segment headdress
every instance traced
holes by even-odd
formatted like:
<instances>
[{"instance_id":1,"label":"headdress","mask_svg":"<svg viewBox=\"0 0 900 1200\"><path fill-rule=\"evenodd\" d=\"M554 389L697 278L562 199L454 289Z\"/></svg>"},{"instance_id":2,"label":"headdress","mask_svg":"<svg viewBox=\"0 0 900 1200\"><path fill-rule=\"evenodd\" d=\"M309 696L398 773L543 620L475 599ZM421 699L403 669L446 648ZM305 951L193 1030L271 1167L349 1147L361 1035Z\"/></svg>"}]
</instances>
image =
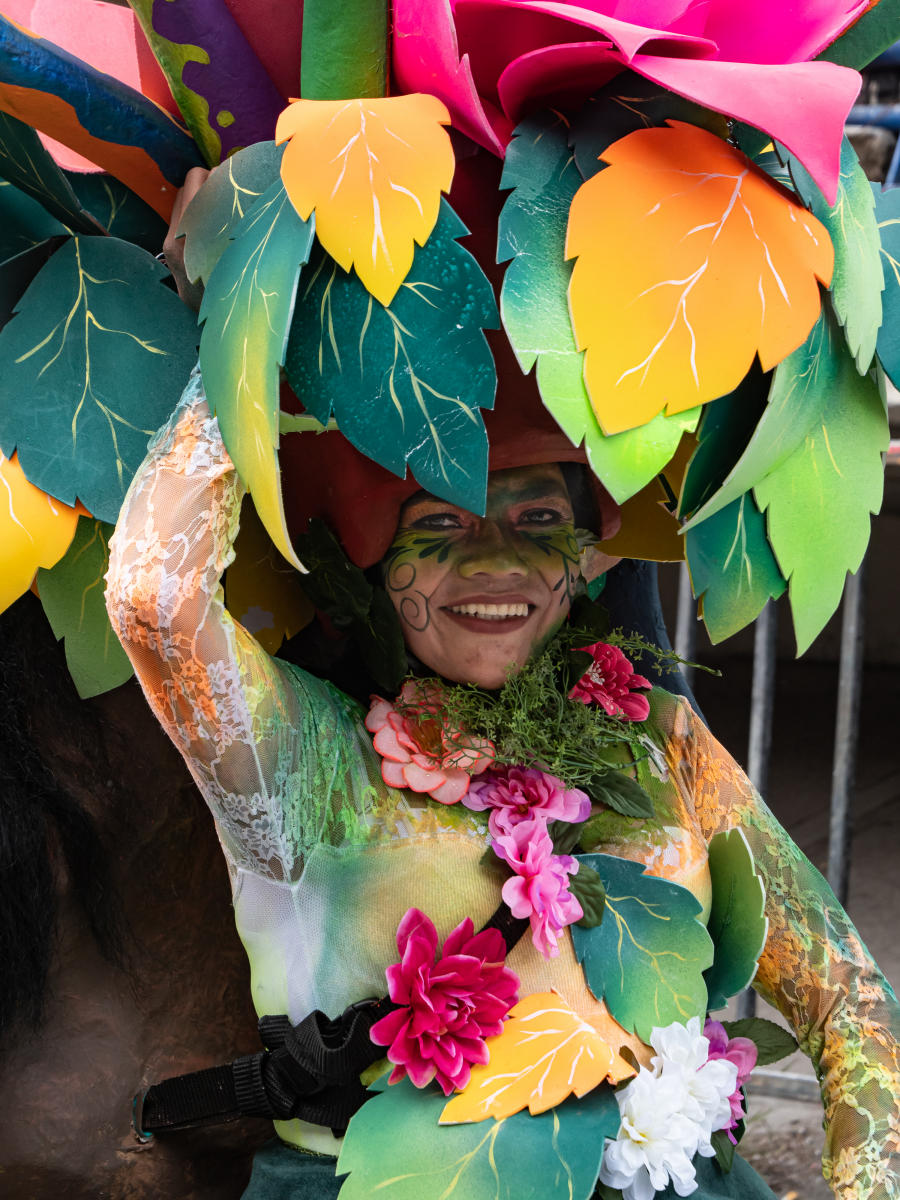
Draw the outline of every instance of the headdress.
<instances>
[{"instance_id":1,"label":"headdress","mask_svg":"<svg viewBox=\"0 0 900 1200\"><path fill-rule=\"evenodd\" d=\"M3 529L7 604L33 582L73 657L90 657L105 628L99 596L107 535L150 433L170 411L197 351L198 331L154 258L175 192L190 165L221 163L183 223L188 269L205 284L199 350L206 386L230 452L275 545L295 562L288 519L296 480L326 491L319 427L334 424L354 449L400 478L477 511L484 502L497 368L488 339L499 325L518 363L501 374L498 420L511 440L534 421L516 408L534 387L561 436L554 457L585 459L618 504L633 503L677 527L709 632L719 640L753 619L768 598L789 591L800 650L809 645L838 603L846 573L859 567L882 490L887 429L881 375L900 377L890 318L900 299L893 247L894 196L872 192L842 131L864 65L899 33L892 5L845 0L781 6L725 0L567 4L532 0L395 0L333 5L307 0L300 25L251 0L132 0L133 14L110 6L109 21L137 51L127 84L99 72L8 18L0 18L0 202L7 303L0 338L0 471L11 501ZM474 143L494 162L501 207L490 254L469 252L462 192ZM39 143L35 129L76 148L108 175L64 173ZM78 29L78 3L58 7L59 41ZM83 690L112 686L128 670L121 661ZM500 262L499 302L482 266ZM282 372L304 411L280 392ZM78 596L99 602L90 622Z\"/></svg>"}]
</instances>

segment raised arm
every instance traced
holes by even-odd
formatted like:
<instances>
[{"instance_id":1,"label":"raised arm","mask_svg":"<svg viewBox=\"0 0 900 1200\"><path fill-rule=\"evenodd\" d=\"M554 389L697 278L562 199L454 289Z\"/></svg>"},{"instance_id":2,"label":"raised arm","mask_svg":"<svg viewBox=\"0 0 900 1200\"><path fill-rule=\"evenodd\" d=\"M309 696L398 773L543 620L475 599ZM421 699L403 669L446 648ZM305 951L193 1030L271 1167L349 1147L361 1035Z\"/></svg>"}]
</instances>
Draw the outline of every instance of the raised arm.
<instances>
[{"instance_id":1,"label":"raised arm","mask_svg":"<svg viewBox=\"0 0 900 1200\"><path fill-rule=\"evenodd\" d=\"M721 830L740 825L747 837L766 886L769 934L754 986L791 1024L805 1053L811 1058L819 1079L825 1107L826 1140L822 1169L838 1200L896 1200L900 1195L900 1005L826 881L801 853L756 792L748 778L699 721L694 721L694 782L697 814L707 840Z\"/></svg>"},{"instance_id":2,"label":"raised arm","mask_svg":"<svg viewBox=\"0 0 900 1200\"><path fill-rule=\"evenodd\" d=\"M278 793L285 777L297 769L299 721L297 685L238 623L234 622L224 607L220 579L233 554L243 490L204 398L199 372L195 372L172 418L157 435L126 496L111 547L107 602L112 624L133 663L139 681L156 716L182 754L216 818L225 849L233 863L279 879L292 877L297 869L295 841L284 831L284 796Z\"/></svg>"}]
</instances>

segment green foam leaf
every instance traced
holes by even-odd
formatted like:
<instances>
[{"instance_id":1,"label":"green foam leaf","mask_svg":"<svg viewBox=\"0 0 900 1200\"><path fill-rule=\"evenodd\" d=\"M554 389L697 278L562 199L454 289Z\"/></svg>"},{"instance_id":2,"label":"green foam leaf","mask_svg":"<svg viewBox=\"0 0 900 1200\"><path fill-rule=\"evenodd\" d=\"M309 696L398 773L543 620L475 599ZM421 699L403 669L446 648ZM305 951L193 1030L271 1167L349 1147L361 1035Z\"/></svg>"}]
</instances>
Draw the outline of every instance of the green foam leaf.
<instances>
[{"instance_id":1,"label":"green foam leaf","mask_svg":"<svg viewBox=\"0 0 900 1200\"><path fill-rule=\"evenodd\" d=\"M789 458L816 424L825 396L832 394L842 381L845 358L832 334L833 323L824 308L804 344L777 365L773 374L766 407L744 451L719 488L693 515L683 528L689 529L701 523L747 492Z\"/></svg>"},{"instance_id":2,"label":"green foam leaf","mask_svg":"<svg viewBox=\"0 0 900 1200\"><path fill-rule=\"evenodd\" d=\"M765 521L751 494L747 492L685 534L685 554L694 595L700 598L702 616L712 642L721 642L755 620L769 599L783 595L786 584L767 540Z\"/></svg>"},{"instance_id":3,"label":"green foam leaf","mask_svg":"<svg viewBox=\"0 0 900 1200\"><path fill-rule=\"evenodd\" d=\"M573 944L593 995L603 1000L618 1023L648 1043L652 1029L706 1014L707 994L703 973L713 962L713 943L705 927L698 918L702 910L698 899L683 886L645 873L642 864L604 854L590 854L577 857L598 872L606 890L606 904L602 924L588 930L572 925Z\"/></svg>"},{"instance_id":4,"label":"green foam leaf","mask_svg":"<svg viewBox=\"0 0 900 1200\"><path fill-rule=\"evenodd\" d=\"M74 233L102 234L105 230L83 207L67 178L44 147L34 129L8 114L0 111L0 176L39 203L50 216L54 217Z\"/></svg>"},{"instance_id":5,"label":"green foam leaf","mask_svg":"<svg viewBox=\"0 0 900 1200\"><path fill-rule=\"evenodd\" d=\"M66 236L67 230L57 219L49 214L38 202L6 180L0 180L0 263L17 255L52 237Z\"/></svg>"},{"instance_id":6,"label":"green foam leaf","mask_svg":"<svg viewBox=\"0 0 900 1200\"><path fill-rule=\"evenodd\" d=\"M728 137L729 127L726 117L676 94L641 76L622 72L587 100L573 120L569 139L580 174L586 180L606 167L600 160L604 151L614 142L640 129L664 126L669 119L681 121L705 129L722 138Z\"/></svg>"},{"instance_id":7,"label":"green foam leaf","mask_svg":"<svg viewBox=\"0 0 900 1200\"><path fill-rule=\"evenodd\" d=\"M800 196L829 232L834 246L835 266L830 290L835 313L843 329L860 373L865 373L871 364L882 319L882 293L885 284L880 257L881 245L875 214L875 203L871 186L848 139L843 137L837 198L834 206L830 206L805 168L792 156L787 156L788 165Z\"/></svg>"},{"instance_id":8,"label":"green foam leaf","mask_svg":"<svg viewBox=\"0 0 900 1200\"><path fill-rule=\"evenodd\" d=\"M819 58L861 70L900 38L900 0L879 0L876 4L869 7L857 21L834 42L819 54Z\"/></svg>"},{"instance_id":9,"label":"green foam leaf","mask_svg":"<svg viewBox=\"0 0 900 1200\"><path fill-rule=\"evenodd\" d=\"M823 353L830 365L827 388L820 391L817 417L795 450L754 487L755 500L766 513L768 539L788 587L799 655L809 647L839 605L847 573L859 570L870 536L870 515L880 510L884 483L883 454L888 445L889 433L885 402L874 379L859 375L845 342L833 319L826 318Z\"/></svg>"},{"instance_id":10,"label":"green foam leaf","mask_svg":"<svg viewBox=\"0 0 900 1200\"><path fill-rule=\"evenodd\" d=\"M580 1100L571 1098L556 1108L533 1118L526 1109L504 1120L441 1126L437 1123L447 1098L434 1087L419 1091L406 1079L394 1085L375 1084L379 1091L351 1120L338 1159L337 1174L350 1174L341 1187L340 1200L369 1200L376 1195L387 1200L590 1200L600 1167L605 1137L615 1137L621 1120L613 1089L602 1085Z\"/></svg>"},{"instance_id":11,"label":"green foam leaf","mask_svg":"<svg viewBox=\"0 0 900 1200\"><path fill-rule=\"evenodd\" d=\"M730 997L743 990L754 977L759 956L765 944L769 923L764 913L765 895L764 884L756 871L752 852L741 828L736 828L714 835L709 844L709 866L712 882L712 905L707 927L715 946L715 957L712 965L705 973L708 995L708 1009L712 1011L725 1005Z\"/></svg>"},{"instance_id":12,"label":"green foam leaf","mask_svg":"<svg viewBox=\"0 0 900 1200\"><path fill-rule=\"evenodd\" d=\"M238 472L251 494L258 514L272 540L287 560L300 567L285 524L278 459L280 375L301 266L307 261L313 242L314 220L301 221L278 178L236 225L234 239L223 253L209 279L199 313L204 324L200 345L200 364L210 408L218 416L223 438Z\"/></svg>"},{"instance_id":13,"label":"green foam leaf","mask_svg":"<svg viewBox=\"0 0 900 1200\"><path fill-rule=\"evenodd\" d=\"M576 348L568 306L568 288L573 266L564 257L569 207L583 181L568 144L566 126L560 117L545 112L520 124L507 152L501 186L514 188L501 211L498 227L498 262L512 259L504 277L500 303L502 322L522 370L528 373L537 362L536 377L543 403L575 446L583 441L590 466L616 500L622 503L643 488L670 460L684 432L695 428L700 416L699 408L668 417L660 414L644 426L610 436L604 434L592 409L583 378L583 353Z\"/></svg>"},{"instance_id":14,"label":"green foam leaf","mask_svg":"<svg viewBox=\"0 0 900 1200\"><path fill-rule=\"evenodd\" d=\"M422 488L473 512L484 512L487 474L487 437L479 409L493 407L497 373L483 330L498 325L493 292L476 259L456 241L467 231L448 203L442 200L439 221L425 246L416 248L410 273L387 309L372 297L355 274L348 274L318 247L298 297L285 364L289 381L309 412L324 424L333 412L341 432L361 451L397 475L404 476L407 462Z\"/></svg>"},{"instance_id":15,"label":"green foam leaf","mask_svg":"<svg viewBox=\"0 0 900 1200\"><path fill-rule=\"evenodd\" d=\"M330 0L304 0L302 33L301 94L304 98L322 100L352 97L380 97L385 94L387 75L388 21L386 0L344 0L337 6Z\"/></svg>"},{"instance_id":16,"label":"green foam leaf","mask_svg":"<svg viewBox=\"0 0 900 1200\"><path fill-rule=\"evenodd\" d=\"M263 193L278 182L283 148L277 148L272 140L258 143L236 152L211 171L202 188L187 207L177 233L184 236L184 264L189 280L208 283L212 270L236 233L238 226Z\"/></svg>"},{"instance_id":17,"label":"green foam leaf","mask_svg":"<svg viewBox=\"0 0 900 1200\"><path fill-rule=\"evenodd\" d=\"M8 456L16 449L29 481L72 506L78 498L96 518L114 523L132 475L145 456L148 439L170 413L196 358L197 333L193 315L162 282L167 270L144 250L112 237L75 237L64 243L38 272L16 306L16 314L0 332L0 357L6 366L0 380L0 446Z\"/></svg>"},{"instance_id":18,"label":"green foam leaf","mask_svg":"<svg viewBox=\"0 0 900 1200\"><path fill-rule=\"evenodd\" d=\"M67 665L80 696L86 698L111 690L126 681L134 673L131 664L111 626L104 601L105 575L109 565L108 543L114 527L87 517L81 517L66 555L51 569L39 569L37 579L39 596L55 636L64 640Z\"/></svg>"},{"instance_id":19,"label":"green foam leaf","mask_svg":"<svg viewBox=\"0 0 900 1200\"><path fill-rule=\"evenodd\" d=\"M66 177L79 201L103 226L111 235L139 246L154 255L161 251L167 230L167 223L139 196L113 176L104 172L67 172Z\"/></svg>"},{"instance_id":20,"label":"green foam leaf","mask_svg":"<svg viewBox=\"0 0 900 1200\"><path fill-rule=\"evenodd\" d=\"M883 295L883 321L877 337L877 355L886 373L896 387L900 381L900 189L894 188L885 190L873 185L873 191L884 272L885 288Z\"/></svg>"}]
</instances>

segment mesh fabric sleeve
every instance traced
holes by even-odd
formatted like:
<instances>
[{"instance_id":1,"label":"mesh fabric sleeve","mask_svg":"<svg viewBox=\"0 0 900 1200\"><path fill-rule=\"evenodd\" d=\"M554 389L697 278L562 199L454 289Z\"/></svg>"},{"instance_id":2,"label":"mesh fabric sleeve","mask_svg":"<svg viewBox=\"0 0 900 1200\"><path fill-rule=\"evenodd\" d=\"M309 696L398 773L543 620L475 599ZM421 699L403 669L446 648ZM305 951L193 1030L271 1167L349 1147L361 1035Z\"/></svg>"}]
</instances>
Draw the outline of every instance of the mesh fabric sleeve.
<instances>
[{"instance_id":1,"label":"mesh fabric sleeve","mask_svg":"<svg viewBox=\"0 0 900 1200\"><path fill-rule=\"evenodd\" d=\"M309 793L318 765L316 723L334 703L320 682L273 660L225 610L220 580L233 555L243 490L204 397L199 372L195 372L173 416L155 437L125 499L111 547L106 602L114 628L133 663L137 677L158 720L183 755L215 817L228 862L274 879L294 879L302 867L298 852L296 797Z\"/></svg>"},{"instance_id":2,"label":"mesh fabric sleeve","mask_svg":"<svg viewBox=\"0 0 900 1200\"><path fill-rule=\"evenodd\" d=\"M707 841L722 830L740 826L747 837L766 887L769 934L753 986L786 1017L816 1069L824 1101L826 1138L822 1169L838 1200L896 1200L900 1197L900 1007L893 992L824 879L794 844L738 766L696 717L693 721L693 757L696 812Z\"/></svg>"}]
</instances>

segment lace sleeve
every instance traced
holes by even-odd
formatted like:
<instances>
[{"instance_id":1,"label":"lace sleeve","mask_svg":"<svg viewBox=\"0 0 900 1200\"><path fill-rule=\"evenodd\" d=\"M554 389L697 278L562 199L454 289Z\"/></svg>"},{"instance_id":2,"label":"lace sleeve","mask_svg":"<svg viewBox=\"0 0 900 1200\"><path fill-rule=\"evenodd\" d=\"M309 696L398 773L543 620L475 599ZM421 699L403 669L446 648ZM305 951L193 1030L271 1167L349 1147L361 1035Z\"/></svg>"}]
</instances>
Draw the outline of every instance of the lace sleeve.
<instances>
[{"instance_id":1,"label":"lace sleeve","mask_svg":"<svg viewBox=\"0 0 900 1200\"><path fill-rule=\"evenodd\" d=\"M740 825L746 834L766 886L769 933L754 987L787 1018L817 1072L825 1106L826 1141L822 1169L838 1200L895 1200L900 1197L900 1007L892 990L822 876L801 853L756 792L748 778L699 721L694 721L694 788L697 815L707 840L719 831Z\"/></svg>"},{"instance_id":2,"label":"lace sleeve","mask_svg":"<svg viewBox=\"0 0 900 1200\"><path fill-rule=\"evenodd\" d=\"M106 601L114 628L126 650L153 711L182 754L216 818L223 846L231 862L280 879L294 875L296 850L285 835L280 782L297 772L299 712L297 679L287 674L225 610L219 578L233 557L232 543L237 531L243 490L206 403L199 374L195 372L172 418L155 437L125 499L111 547ZM315 745L305 745L303 753L315 755Z\"/></svg>"}]
</instances>

